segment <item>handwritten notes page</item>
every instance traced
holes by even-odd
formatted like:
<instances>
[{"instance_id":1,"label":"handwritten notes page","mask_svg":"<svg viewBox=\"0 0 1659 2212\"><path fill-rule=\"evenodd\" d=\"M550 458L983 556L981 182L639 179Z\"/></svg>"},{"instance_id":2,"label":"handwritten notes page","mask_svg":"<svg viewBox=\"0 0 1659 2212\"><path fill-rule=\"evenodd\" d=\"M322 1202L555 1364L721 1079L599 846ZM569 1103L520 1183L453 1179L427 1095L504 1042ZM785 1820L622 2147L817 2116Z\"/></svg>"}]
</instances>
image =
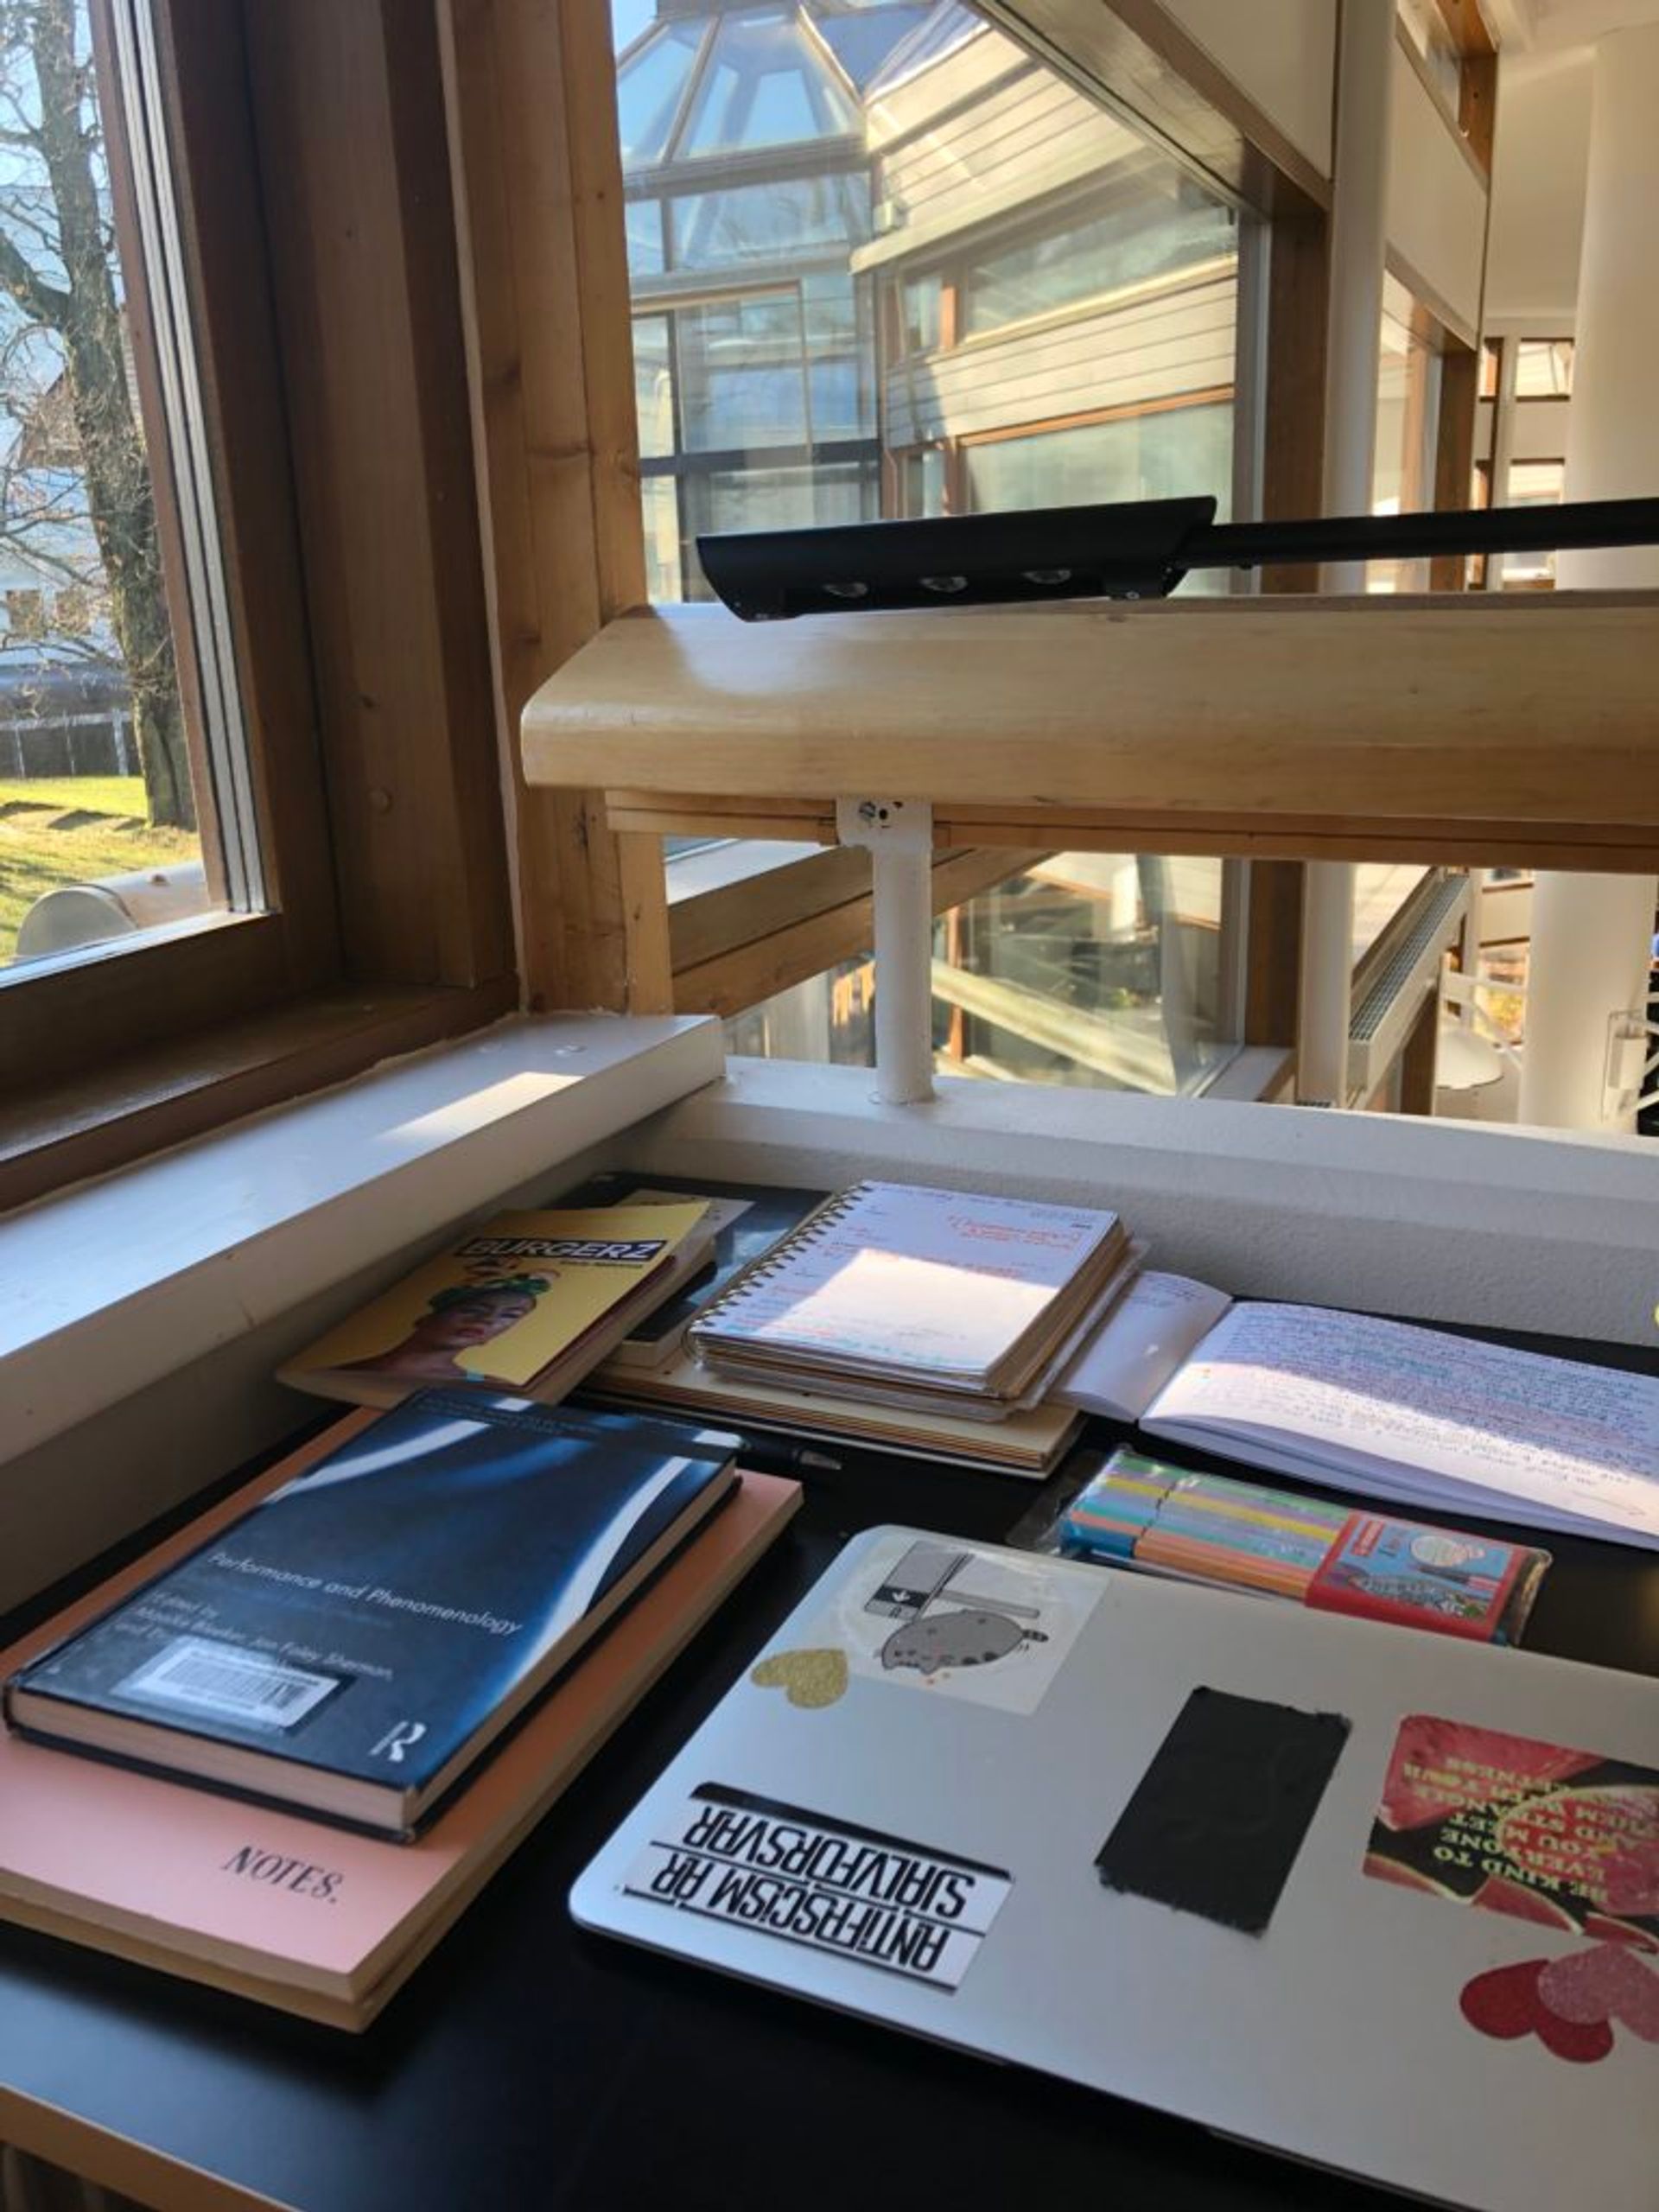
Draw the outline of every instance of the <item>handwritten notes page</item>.
<instances>
[{"instance_id":1,"label":"handwritten notes page","mask_svg":"<svg viewBox=\"0 0 1659 2212\"><path fill-rule=\"evenodd\" d=\"M1050 1395L1059 1403L1123 1421L1136 1421L1231 1305L1226 1294L1192 1279L1155 1270L1141 1273L1065 1372Z\"/></svg>"},{"instance_id":2,"label":"handwritten notes page","mask_svg":"<svg viewBox=\"0 0 1659 2212\"><path fill-rule=\"evenodd\" d=\"M1080 1283L1099 1287L1101 1265L1124 1241L1120 1222L1113 1212L871 1181L859 1186L806 1224L807 1233L784 1243L772 1261L743 1281L690 1332L694 1344L714 1354L723 1345L880 1375L923 1376L937 1383L977 1389L999 1373L1030 1333L1074 1302Z\"/></svg>"},{"instance_id":3,"label":"handwritten notes page","mask_svg":"<svg viewBox=\"0 0 1659 2212\"><path fill-rule=\"evenodd\" d=\"M1314 1308L1264 1303L1235 1306L1160 1393L1142 1423L1150 1433L1224 1451L1252 1465L1417 1505L1452 1507L1659 1548L1659 1378L1566 1361L1373 1318Z\"/></svg>"}]
</instances>

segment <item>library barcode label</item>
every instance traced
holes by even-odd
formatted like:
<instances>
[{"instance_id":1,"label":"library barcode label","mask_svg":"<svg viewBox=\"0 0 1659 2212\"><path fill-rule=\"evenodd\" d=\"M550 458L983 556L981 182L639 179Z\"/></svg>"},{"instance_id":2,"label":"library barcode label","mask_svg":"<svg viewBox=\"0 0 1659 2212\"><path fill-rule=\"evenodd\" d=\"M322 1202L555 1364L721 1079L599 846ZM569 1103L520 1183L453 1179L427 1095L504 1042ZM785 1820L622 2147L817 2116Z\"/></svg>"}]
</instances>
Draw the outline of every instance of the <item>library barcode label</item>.
<instances>
[{"instance_id":1,"label":"library barcode label","mask_svg":"<svg viewBox=\"0 0 1659 2212\"><path fill-rule=\"evenodd\" d=\"M118 1694L232 1720L254 1727L288 1729L299 1722L338 1687L338 1679L276 1662L264 1656L198 1637L177 1638L116 1686Z\"/></svg>"}]
</instances>

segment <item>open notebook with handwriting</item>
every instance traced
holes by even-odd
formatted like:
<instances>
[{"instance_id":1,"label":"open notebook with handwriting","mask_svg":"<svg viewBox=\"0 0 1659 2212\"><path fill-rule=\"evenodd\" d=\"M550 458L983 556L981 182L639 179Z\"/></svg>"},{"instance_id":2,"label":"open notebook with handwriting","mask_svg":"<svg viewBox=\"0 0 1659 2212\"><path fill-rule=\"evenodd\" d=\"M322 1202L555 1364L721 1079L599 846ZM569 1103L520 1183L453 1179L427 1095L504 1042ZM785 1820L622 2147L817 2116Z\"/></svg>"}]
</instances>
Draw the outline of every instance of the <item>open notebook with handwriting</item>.
<instances>
[{"instance_id":1,"label":"open notebook with handwriting","mask_svg":"<svg viewBox=\"0 0 1659 2212\"><path fill-rule=\"evenodd\" d=\"M1184 1277L1149 1271L1137 1278L1058 1384L1059 1402L1137 1424L1147 1433L1304 1480L1414 1507L1452 1510L1659 1549L1659 1377L1567 1360L1381 1318L1319 1307L1268 1302L1234 1303L1224 1294Z\"/></svg>"}]
</instances>

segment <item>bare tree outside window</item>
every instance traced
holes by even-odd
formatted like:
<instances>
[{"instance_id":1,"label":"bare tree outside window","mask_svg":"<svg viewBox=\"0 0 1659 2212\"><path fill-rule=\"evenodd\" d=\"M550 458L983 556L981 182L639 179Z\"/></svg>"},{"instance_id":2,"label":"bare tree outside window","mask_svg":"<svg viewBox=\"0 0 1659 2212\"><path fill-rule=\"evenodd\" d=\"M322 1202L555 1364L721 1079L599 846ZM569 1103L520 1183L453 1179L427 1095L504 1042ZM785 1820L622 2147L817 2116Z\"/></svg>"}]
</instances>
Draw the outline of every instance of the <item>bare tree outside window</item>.
<instances>
[{"instance_id":1,"label":"bare tree outside window","mask_svg":"<svg viewBox=\"0 0 1659 2212\"><path fill-rule=\"evenodd\" d=\"M124 287L117 251L109 159L94 77L90 24L84 0L0 0L0 778L141 776L145 830L193 833L197 821L150 475L137 404ZM194 849L177 836L133 849L127 864L138 867Z\"/></svg>"}]
</instances>

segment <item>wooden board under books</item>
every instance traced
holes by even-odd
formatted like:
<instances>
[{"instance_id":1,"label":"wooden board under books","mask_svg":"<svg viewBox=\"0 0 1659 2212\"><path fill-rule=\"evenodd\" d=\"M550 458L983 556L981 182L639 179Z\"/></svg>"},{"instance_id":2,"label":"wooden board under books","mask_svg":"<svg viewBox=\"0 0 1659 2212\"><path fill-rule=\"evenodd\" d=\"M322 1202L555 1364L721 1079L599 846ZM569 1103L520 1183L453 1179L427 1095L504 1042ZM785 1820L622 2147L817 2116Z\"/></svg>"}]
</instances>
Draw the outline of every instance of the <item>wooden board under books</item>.
<instances>
[{"instance_id":1,"label":"wooden board under books","mask_svg":"<svg viewBox=\"0 0 1659 2212\"><path fill-rule=\"evenodd\" d=\"M745 1471L731 1500L566 1675L559 1680L415 1844L393 1843L0 1735L0 1917L337 2027L359 2031L376 2017L488 1880L787 1525L801 1500L798 1484ZM0 1671L10 1669L82 1624L366 1425L366 1414L346 1420L2 1655Z\"/></svg>"}]
</instances>

